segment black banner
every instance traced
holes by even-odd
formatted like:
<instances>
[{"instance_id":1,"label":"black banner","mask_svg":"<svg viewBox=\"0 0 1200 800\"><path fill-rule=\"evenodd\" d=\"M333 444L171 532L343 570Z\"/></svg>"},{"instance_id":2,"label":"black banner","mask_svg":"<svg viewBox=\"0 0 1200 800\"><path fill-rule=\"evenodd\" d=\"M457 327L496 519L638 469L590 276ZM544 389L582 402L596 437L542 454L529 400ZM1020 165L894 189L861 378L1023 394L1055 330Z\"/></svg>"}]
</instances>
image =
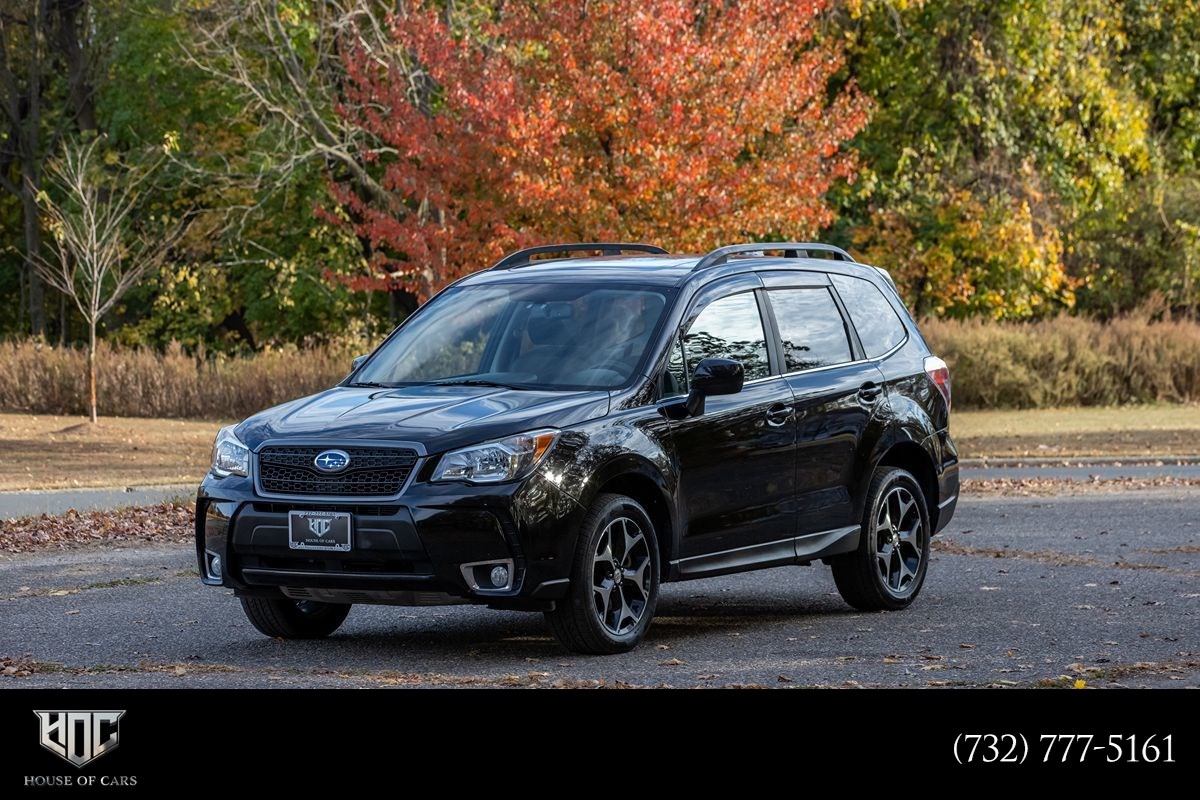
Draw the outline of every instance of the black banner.
<instances>
[{"instance_id":1,"label":"black banner","mask_svg":"<svg viewBox=\"0 0 1200 800\"><path fill-rule=\"evenodd\" d=\"M556 767L612 758L656 780L703 781L708 769L733 769L743 777L760 768L765 779L776 769L834 770L848 767L885 781L886 770L1005 779L1026 774L1100 777L1135 770L1148 776L1176 774L1182 765L1195 763L1195 716L1183 713L1193 695L1180 691L968 690L773 691L636 691L427 690L403 692L315 690L18 690L0 691L0 796L61 792L115 796L141 792L334 789L370 785L426 785L426 780L461 782L464 789L482 790L493 780L499 790L509 791L514 772L535 771L541 784ZM441 775L448 764L463 774Z\"/></svg>"}]
</instances>

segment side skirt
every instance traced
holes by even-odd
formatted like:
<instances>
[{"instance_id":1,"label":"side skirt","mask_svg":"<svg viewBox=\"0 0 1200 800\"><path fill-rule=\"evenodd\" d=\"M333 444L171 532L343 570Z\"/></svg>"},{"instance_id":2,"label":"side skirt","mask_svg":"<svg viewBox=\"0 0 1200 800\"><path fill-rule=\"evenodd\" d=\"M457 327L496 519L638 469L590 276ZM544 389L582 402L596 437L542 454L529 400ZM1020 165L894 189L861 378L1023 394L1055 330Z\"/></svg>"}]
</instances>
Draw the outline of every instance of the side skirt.
<instances>
[{"instance_id":1,"label":"side skirt","mask_svg":"<svg viewBox=\"0 0 1200 800\"><path fill-rule=\"evenodd\" d=\"M671 562L672 572L678 580L688 580L791 564L806 564L813 560L853 551L858 547L862 526L854 525L847 527L764 543L681 559Z\"/></svg>"}]
</instances>

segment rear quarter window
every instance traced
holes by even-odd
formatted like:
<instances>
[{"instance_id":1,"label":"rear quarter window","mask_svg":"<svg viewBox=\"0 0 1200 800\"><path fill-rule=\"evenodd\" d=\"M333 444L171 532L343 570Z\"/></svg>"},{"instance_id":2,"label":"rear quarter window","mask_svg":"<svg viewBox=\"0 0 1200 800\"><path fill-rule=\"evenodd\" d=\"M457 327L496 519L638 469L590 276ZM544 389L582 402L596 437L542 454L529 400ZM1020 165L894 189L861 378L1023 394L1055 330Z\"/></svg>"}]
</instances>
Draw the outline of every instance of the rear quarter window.
<instances>
[{"instance_id":1,"label":"rear quarter window","mask_svg":"<svg viewBox=\"0 0 1200 800\"><path fill-rule=\"evenodd\" d=\"M768 294L779 330L785 363L785 371L793 372L851 362L852 354L844 320L827 287L814 288L770 289Z\"/></svg>"},{"instance_id":2,"label":"rear quarter window","mask_svg":"<svg viewBox=\"0 0 1200 800\"><path fill-rule=\"evenodd\" d=\"M874 358L885 354L903 342L907 335L907 329L895 309L878 287L868 280L850 276L831 274L830 277L851 318L867 357Z\"/></svg>"}]
</instances>

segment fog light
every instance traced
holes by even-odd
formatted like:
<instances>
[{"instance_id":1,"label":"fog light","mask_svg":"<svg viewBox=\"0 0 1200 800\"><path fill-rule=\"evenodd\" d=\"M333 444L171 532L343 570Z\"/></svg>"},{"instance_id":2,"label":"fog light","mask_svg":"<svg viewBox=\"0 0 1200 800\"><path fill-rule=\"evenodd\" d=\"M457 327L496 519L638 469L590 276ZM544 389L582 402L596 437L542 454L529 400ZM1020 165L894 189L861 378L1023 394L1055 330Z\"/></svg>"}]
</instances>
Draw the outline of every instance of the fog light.
<instances>
[{"instance_id":1,"label":"fog light","mask_svg":"<svg viewBox=\"0 0 1200 800\"><path fill-rule=\"evenodd\" d=\"M509 581L509 569L505 566L501 565L493 568L490 573L489 577L493 587L498 588L506 587Z\"/></svg>"},{"instance_id":2,"label":"fog light","mask_svg":"<svg viewBox=\"0 0 1200 800\"><path fill-rule=\"evenodd\" d=\"M222 566L221 557L218 555L212 555L209 564L209 572L211 577L217 579L222 579Z\"/></svg>"}]
</instances>

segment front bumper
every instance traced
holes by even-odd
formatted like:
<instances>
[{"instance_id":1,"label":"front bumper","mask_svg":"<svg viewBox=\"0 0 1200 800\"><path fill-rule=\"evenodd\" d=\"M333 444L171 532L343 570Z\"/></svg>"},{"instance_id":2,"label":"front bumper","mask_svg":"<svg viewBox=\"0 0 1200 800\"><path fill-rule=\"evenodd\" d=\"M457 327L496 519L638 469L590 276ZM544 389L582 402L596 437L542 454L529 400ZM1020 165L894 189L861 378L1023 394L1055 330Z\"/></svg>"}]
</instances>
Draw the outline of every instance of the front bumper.
<instances>
[{"instance_id":1,"label":"front bumper","mask_svg":"<svg viewBox=\"0 0 1200 800\"><path fill-rule=\"evenodd\" d=\"M582 508L539 472L522 482L508 485L474 486L413 482L399 499L372 504L340 502L328 497L284 501L260 497L249 478L207 476L197 496L196 549L202 582L231 588L239 595L282 596L342 602L417 605L471 601L503 607L537 607L564 596ZM349 511L353 516L353 549L344 553L291 550L288 544L288 511L302 509ZM512 577L508 586L497 590L476 576L474 565L506 564ZM220 557L220 577L212 575L213 557Z\"/></svg>"}]
</instances>

